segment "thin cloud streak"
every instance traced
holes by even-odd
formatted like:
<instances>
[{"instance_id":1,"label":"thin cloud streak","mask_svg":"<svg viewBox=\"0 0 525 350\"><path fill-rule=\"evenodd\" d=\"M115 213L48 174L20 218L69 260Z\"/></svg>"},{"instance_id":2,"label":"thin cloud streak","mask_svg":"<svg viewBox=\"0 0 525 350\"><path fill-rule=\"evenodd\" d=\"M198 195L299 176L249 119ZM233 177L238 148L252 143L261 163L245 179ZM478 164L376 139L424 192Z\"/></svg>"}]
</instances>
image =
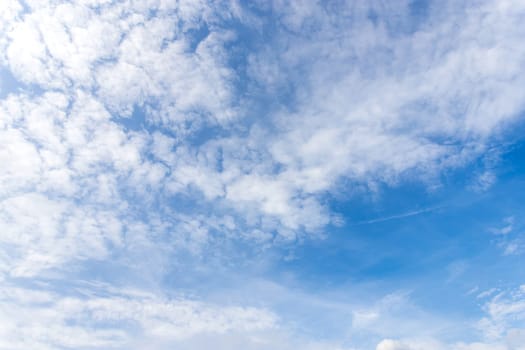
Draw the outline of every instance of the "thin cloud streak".
<instances>
[{"instance_id":1,"label":"thin cloud streak","mask_svg":"<svg viewBox=\"0 0 525 350\"><path fill-rule=\"evenodd\" d=\"M426 208L424 209L411 211L400 214L373 219L359 222L352 224L349 225L351 226L357 226L361 225L372 224L382 222L406 218L423 214L431 212L444 208L444 206L437 206L435 207Z\"/></svg>"}]
</instances>

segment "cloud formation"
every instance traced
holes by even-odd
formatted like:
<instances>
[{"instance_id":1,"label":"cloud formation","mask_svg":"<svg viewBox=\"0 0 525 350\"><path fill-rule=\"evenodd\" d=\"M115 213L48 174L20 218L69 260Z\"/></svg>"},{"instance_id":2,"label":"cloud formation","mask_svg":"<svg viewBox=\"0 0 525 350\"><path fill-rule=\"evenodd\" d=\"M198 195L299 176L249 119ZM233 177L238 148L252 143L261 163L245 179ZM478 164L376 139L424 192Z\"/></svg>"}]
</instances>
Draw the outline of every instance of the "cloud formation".
<instances>
[{"instance_id":1,"label":"cloud formation","mask_svg":"<svg viewBox=\"0 0 525 350\"><path fill-rule=\"evenodd\" d=\"M226 307L206 304L186 299L165 299L149 293L128 289L124 291L104 288L104 286L76 286L74 295L65 295L45 290L23 288L6 285L1 290L0 299L4 306L1 316L2 320L0 348L21 349L94 348L128 348L135 343L152 342L172 342L187 338L191 338L196 334L221 334L233 331L241 333L275 328L277 317L267 310L247 307Z\"/></svg>"},{"instance_id":2,"label":"cloud formation","mask_svg":"<svg viewBox=\"0 0 525 350\"><path fill-rule=\"evenodd\" d=\"M200 270L202 261L216 261L218 270L241 266L240 256L257 260L265 251L320 237L341 221L329 202L336 196L365 188L367 192L413 180L431 188L439 185L442 174L478 161L506 131L522 119L525 97L524 5L519 1L479 1L474 4L431 2L416 12L413 2L266 2L127 0L35 1L4 0L0 6L0 281L7 282L2 291L1 348L61 349L122 347L160 336L159 349L174 340L187 347L204 348L209 342L183 338L203 334L224 348L238 343L248 349L301 347L315 349L342 347L329 341L292 340L294 336L274 312L258 306L221 306L184 297L175 300L148 291L135 294L120 289L72 294L25 285L37 281L59 285L98 264L137 273L150 269L154 286L162 285L169 270ZM478 323L484 343L454 343L457 349L518 349L523 316L522 293L499 294L484 306L487 316ZM353 332L371 332L372 327L389 326L399 318L390 294L371 308L357 307L351 313ZM442 341L412 340L407 334L417 328L409 321L401 341L382 335L377 350L442 349ZM498 181L488 164L472 187L484 192ZM419 211L372 221L377 222L424 213ZM496 233L504 235L513 230L511 221ZM280 344L267 340L271 333Z\"/></svg>"}]
</instances>

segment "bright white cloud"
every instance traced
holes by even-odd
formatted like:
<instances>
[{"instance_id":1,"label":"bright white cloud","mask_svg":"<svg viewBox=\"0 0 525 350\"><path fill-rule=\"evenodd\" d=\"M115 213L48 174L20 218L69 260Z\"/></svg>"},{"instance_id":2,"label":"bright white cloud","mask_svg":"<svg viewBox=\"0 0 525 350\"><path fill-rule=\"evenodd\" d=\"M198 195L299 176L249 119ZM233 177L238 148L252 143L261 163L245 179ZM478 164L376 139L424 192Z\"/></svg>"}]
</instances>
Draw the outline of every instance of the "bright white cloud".
<instances>
[{"instance_id":1,"label":"bright white cloud","mask_svg":"<svg viewBox=\"0 0 525 350\"><path fill-rule=\"evenodd\" d=\"M184 128L184 123L193 123L203 119L214 121L228 120L236 115L231 106L232 99L230 83L232 72L226 65L226 53L223 47L232 37L228 32L213 27L214 17L220 15L203 2L199 5L187 3L177 6L155 2L79 3L30 3L31 13L26 13L20 21L7 21L11 24L2 37L6 43L6 58L7 64L16 77L27 83L35 83L45 88L57 88L63 91L79 88L95 90L98 98L113 112L123 116L129 116L135 106L142 106L147 103L156 106L151 111L150 120L161 123L167 127ZM210 33L193 47L193 41L200 40L190 31L210 26ZM5 10L7 14L13 12L12 6Z\"/></svg>"}]
</instances>

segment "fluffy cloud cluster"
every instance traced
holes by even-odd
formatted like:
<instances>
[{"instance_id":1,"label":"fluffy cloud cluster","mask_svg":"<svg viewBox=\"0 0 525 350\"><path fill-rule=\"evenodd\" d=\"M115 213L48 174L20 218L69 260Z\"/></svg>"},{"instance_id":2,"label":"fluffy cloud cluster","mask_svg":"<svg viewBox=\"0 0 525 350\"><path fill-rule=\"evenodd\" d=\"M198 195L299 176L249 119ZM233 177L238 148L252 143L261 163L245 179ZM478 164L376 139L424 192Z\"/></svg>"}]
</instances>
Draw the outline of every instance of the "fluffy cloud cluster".
<instances>
[{"instance_id":1,"label":"fluffy cloud cluster","mask_svg":"<svg viewBox=\"0 0 525 350\"><path fill-rule=\"evenodd\" d=\"M302 232L319 232L333 220L324 199L345 183L374 189L380 183L395 183L407 176L434 182L443 169L460 166L480 155L490 144L493 134L516 118L522 108L525 79L521 66L525 53L516 42L523 34L519 24L524 8L500 2L486 2L473 9L450 4L429 14L417 25L407 3L386 8L372 2L362 8L350 4L335 8L315 3L295 8L277 2L259 10L283 15L261 20L249 9L234 3L181 2L173 5L163 2L26 2L9 1L3 5L2 63L25 88L26 94L12 94L2 102L4 148L1 153L5 166L1 183L6 200L13 193L36 192L47 197L61 195L82 204L110 200L119 217L133 194L142 194L141 200L164 204L186 198L192 215L209 215L210 210L233 218L222 230L258 240L293 240ZM238 40L241 30L253 32L253 41L261 40L260 27L278 34L249 52ZM250 115L255 101L274 98L285 92L289 98L267 108L268 119ZM387 11L399 11L400 23L391 23ZM239 93L242 85L251 95Z\"/></svg>"},{"instance_id":2,"label":"fluffy cloud cluster","mask_svg":"<svg viewBox=\"0 0 525 350\"><path fill-rule=\"evenodd\" d=\"M141 136L126 135L117 125L111 122L109 113L94 99L80 92L74 99L60 93L47 93L33 100L23 95L11 95L0 103L0 110L3 116L0 125L0 133L5 142L0 154L5 169L0 176L1 215L0 224L4 233L1 238L5 252L3 258L3 272L15 275L30 275L40 270L61 265L73 258L102 258L107 254L109 245L117 246L122 242L123 216L130 216L126 212L126 201L117 195L119 178L128 177L130 173L144 165L143 174L133 173L145 187L154 175L141 160L140 146L143 141Z\"/></svg>"},{"instance_id":3,"label":"fluffy cloud cluster","mask_svg":"<svg viewBox=\"0 0 525 350\"><path fill-rule=\"evenodd\" d=\"M220 15L220 8L215 11L205 2L191 1L175 3L152 1L128 1L110 2L106 1L58 2L27 1L25 9L16 1L8 1L6 6L5 30L3 36L3 60L14 75L24 83L36 84L43 88L67 91L77 88L91 91L115 113L125 116L131 114L134 106L155 105L158 120L176 126L195 114L220 120L232 117L230 88L231 70L226 67L224 46L231 36L227 31L214 27L215 18ZM201 29L210 30L209 34L201 38L196 34Z\"/></svg>"}]
</instances>

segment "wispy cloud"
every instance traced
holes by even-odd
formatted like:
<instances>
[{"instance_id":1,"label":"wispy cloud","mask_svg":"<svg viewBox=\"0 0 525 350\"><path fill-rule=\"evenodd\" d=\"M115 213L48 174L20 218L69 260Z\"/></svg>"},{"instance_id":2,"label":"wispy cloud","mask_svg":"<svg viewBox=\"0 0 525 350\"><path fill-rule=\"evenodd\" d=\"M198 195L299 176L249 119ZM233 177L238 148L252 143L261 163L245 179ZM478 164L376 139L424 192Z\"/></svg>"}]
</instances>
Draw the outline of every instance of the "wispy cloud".
<instances>
[{"instance_id":1,"label":"wispy cloud","mask_svg":"<svg viewBox=\"0 0 525 350\"><path fill-rule=\"evenodd\" d=\"M417 210L405 212L400 214L382 217L364 221L358 222L354 224L350 224L353 225L359 225L379 223L382 222L392 220L402 219L423 214L431 212L442 209L444 207L442 206L436 206L438 207L433 207Z\"/></svg>"}]
</instances>

